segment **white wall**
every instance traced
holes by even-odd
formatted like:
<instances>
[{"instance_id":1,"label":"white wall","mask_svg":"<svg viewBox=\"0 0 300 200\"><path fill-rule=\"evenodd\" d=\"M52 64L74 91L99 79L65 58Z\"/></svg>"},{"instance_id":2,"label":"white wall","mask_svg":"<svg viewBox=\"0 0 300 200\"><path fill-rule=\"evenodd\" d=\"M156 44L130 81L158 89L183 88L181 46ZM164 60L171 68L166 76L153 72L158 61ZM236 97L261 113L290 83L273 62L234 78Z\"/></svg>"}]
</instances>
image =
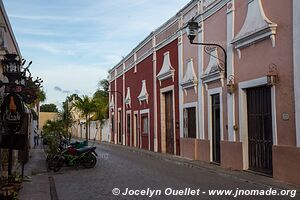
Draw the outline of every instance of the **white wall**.
<instances>
[{"instance_id":1,"label":"white wall","mask_svg":"<svg viewBox=\"0 0 300 200\"><path fill-rule=\"evenodd\" d=\"M103 126L101 130L102 134L102 141L107 142L111 141L110 140L110 131L109 120L106 120L103 125Z\"/></svg>"}]
</instances>

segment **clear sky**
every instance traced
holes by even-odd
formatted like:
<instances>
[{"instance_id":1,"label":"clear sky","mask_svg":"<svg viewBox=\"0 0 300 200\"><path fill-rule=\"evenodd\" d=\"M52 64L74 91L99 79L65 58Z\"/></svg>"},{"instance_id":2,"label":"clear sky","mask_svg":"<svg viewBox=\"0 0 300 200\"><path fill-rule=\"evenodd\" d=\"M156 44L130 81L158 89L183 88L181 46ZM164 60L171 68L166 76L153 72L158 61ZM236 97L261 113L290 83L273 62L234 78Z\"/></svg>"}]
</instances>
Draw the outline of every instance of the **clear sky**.
<instances>
[{"instance_id":1,"label":"clear sky","mask_svg":"<svg viewBox=\"0 0 300 200\"><path fill-rule=\"evenodd\" d=\"M34 61L30 69L33 74L40 77L44 80L44 87L47 97L46 103L53 103L60 105L67 95L74 93L92 95L96 89L99 81L108 75L107 71L120 61L122 57L127 55L134 47L150 33L178 12L178 11L191 0L3 0L8 15L22 54L25 59Z\"/></svg>"}]
</instances>

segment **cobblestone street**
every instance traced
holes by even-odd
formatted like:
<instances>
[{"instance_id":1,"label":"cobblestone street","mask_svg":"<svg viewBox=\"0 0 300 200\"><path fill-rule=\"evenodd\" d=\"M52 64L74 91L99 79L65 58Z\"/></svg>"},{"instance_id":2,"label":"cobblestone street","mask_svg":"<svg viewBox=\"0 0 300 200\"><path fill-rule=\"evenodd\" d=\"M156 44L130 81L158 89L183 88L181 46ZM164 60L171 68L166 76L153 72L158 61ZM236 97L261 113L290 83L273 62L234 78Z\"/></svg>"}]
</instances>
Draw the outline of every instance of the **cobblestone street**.
<instances>
[{"instance_id":1,"label":"cobblestone street","mask_svg":"<svg viewBox=\"0 0 300 200\"><path fill-rule=\"evenodd\" d=\"M243 189L248 189L268 190L270 187L274 189L295 189L294 186L275 181L272 179L243 172L229 171L223 170L216 166L205 166L189 164L189 161L176 157L138 150L138 149L114 145L102 144L97 144L98 162L94 169L84 169L64 168L58 173L48 174L54 178L58 199L63 200L119 199L147 199L149 196L136 196L120 195L114 196L111 191L115 188L119 188L121 193L125 192L126 188L134 190L145 190L149 189L162 191L162 195L153 195L152 199L230 199L234 196L208 196L208 189L231 189L235 191L236 188ZM199 196L174 196L168 197L163 194L166 188L179 189L189 188L201 191ZM271 199L293 199L289 197L275 196ZM256 195L255 199L270 199L270 196L264 197ZM239 196L235 199L249 199L254 197Z\"/></svg>"}]
</instances>

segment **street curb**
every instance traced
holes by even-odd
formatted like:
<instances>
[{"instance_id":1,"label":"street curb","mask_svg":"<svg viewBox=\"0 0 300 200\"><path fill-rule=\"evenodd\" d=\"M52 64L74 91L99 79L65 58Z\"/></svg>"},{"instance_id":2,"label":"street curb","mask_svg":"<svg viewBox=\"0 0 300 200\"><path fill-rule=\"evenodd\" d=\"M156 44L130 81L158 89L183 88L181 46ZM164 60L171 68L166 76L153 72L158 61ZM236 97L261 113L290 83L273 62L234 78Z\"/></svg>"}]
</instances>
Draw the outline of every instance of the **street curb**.
<instances>
[{"instance_id":1,"label":"street curb","mask_svg":"<svg viewBox=\"0 0 300 200\"><path fill-rule=\"evenodd\" d=\"M234 170L220 166L207 163L206 162L193 160L179 156L172 155L159 153L137 148L136 147L132 147L104 142L95 141L96 144L102 145L119 148L128 151L138 153L152 157L158 159L174 163L178 165L183 165L191 168L195 168L208 171L211 173L218 174L222 176L226 176L229 177L256 185L268 188L271 188L279 190L286 189L293 189L297 190L297 195L300 195L300 185L297 185L277 180L273 178L255 174L247 171Z\"/></svg>"}]
</instances>

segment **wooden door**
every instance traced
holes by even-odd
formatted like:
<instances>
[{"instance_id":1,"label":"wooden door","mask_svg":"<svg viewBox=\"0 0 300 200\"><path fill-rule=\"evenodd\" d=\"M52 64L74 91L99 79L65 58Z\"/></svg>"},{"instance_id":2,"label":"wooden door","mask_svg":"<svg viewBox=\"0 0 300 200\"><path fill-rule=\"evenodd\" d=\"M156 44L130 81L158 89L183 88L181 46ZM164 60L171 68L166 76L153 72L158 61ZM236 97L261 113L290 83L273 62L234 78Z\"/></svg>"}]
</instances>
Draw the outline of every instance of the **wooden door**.
<instances>
[{"instance_id":1,"label":"wooden door","mask_svg":"<svg viewBox=\"0 0 300 200\"><path fill-rule=\"evenodd\" d=\"M267 174L272 174L272 147L273 143L272 128L272 123L271 100L271 91L270 87L263 86L265 87L259 87L247 89L247 101L248 123L248 129L249 165L249 169L255 171Z\"/></svg>"},{"instance_id":2,"label":"wooden door","mask_svg":"<svg viewBox=\"0 0 300 200\"><path fill-rule=\"evenodd\" d=\"M166 93L165 94L165 122L166 140L166 152L170 154L174 154L174 134L173 113L173 94L172 92L168 92Z\"/></svg>"},{"instance_id":3,"label":"wooden door","mask_svg":"<svg viewBox=\"0 0 300 200\"><path fill-rule=\"evenodd\" d=\"M140 144L139 139L140 141L139 137L140 139L139 134L139 127L138 118L138 114L136 114L134 115L134 119L135 123L134 121L135 125L135 134L134 132L135 136L135 147L140 147L139 142Z\"/></svg>"},{"instance_id":4,"label":"wooden door","mask_svg":"<svg viewBox=\"0 0 300 200\"><path fill-rule=\"evenodd\" d=\"M130 142L131 138L131 117L130 116L132 115L128 114L127 115L127 129L126 138L126 142L127 146L131 146L131 140Z\"/></svg>"},{"instance_id":5,"label":"wooden door","mask_svg":"<svg viewBox=\"0 0 300 200\"><path fill-rule=\"evenodd\" d=\"M122 111L120 111L122 110L118 111L118 143L121 144L122 144Z\"/></svg>"},{"instance_id":6,"label":"wooden door","mask_svg":"<svg viewBox=\"0 0 300 200\"><path fill-rule=\"evenodd\" d=\"M213 154L212 158L214 163L220 163L220 123L220 101L220 95L218 94L216 94L211 96L212 100L212 156Z\"/></svg>"},{"instance_id":7,"label":"wooden door","mask_svg":"<svg viewBox=\"0 0 300 200\"><path fill-rule=\"evenodd\" d=\"M150 142L148 141L149 135L149 127L148 114L143 114L141 117L141 138L142 148L148 150L149 148L148 143Z\"/></svg>"}]
</instances>

